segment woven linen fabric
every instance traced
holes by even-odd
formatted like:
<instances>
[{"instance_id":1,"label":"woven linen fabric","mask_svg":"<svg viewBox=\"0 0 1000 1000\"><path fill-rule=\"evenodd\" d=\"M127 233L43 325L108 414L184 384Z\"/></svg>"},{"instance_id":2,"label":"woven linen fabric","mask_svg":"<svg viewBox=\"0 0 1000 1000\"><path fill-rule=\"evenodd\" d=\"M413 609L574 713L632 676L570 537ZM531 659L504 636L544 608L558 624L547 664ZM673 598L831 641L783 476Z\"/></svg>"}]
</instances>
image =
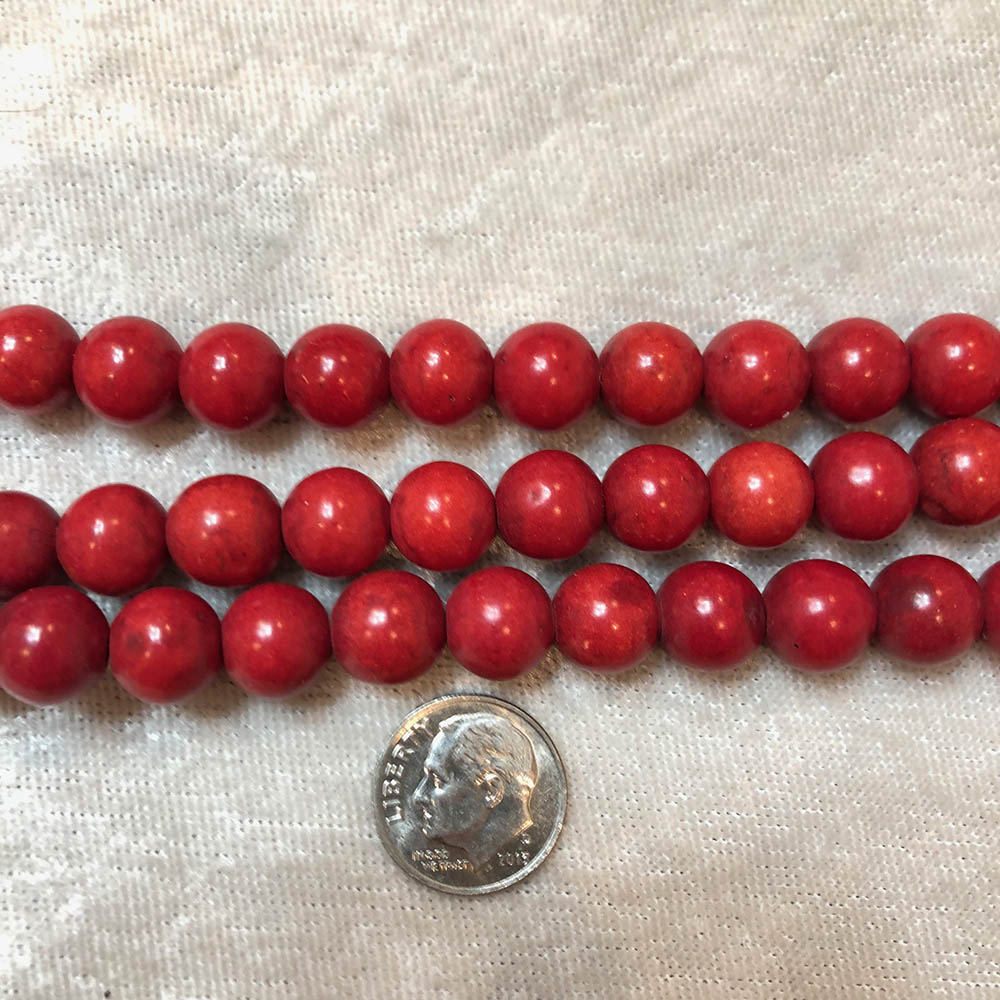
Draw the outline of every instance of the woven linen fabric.
<instances>
[{"instance_id":1,"label":"woven linen fabric","mask_svg":"<svg viewBox=\"0 0 1000 1000\"><path fill-rule=\"evenodd\" d=\"M838 317L870 314L904 333L942 311L998 316L1000 7L989 2L702 2L509 0L506 4L307 0L241 3L0 0L0 299L54 307L83 332L101 319L128 312L159 320L184 344L211 323L236 319L262 327L286 350L308 327L337 320L370 329L389 347L414 323L440 314L468 322L494 348L523 323L551 318L579 328L598 348L625 323L654 318L686 329L702 348L726 324L756 315L783 323L804 340ZM308 693L283 703L249 699L222 678L183 706L146 707L105 679L78 700L40 710L0 697L0 996L28 1000L325 1000L329 998L967 998L1000 995L1000 666L983 645L938 670L907 670L874 651L837 676L799 675L763 651L730 676L701 676L655 654L623 676L595 676L551 657L514 683L482 682L445 657L421 680L394 688L367 686L333 666ZM568 431L546 435L513 426L492 409L457 429L420 428L391 409L364 430L330 433L284 413L265 429L226 437L181 413L139 431L108 427L77 405L41 419L0 414L1 487L30 490L60 509L101 482L132 481L168 504L195 478L228 471L259 477L282 501L297 481L324 465L354 465L391 491L408 469L434 458L468 463L494 486L508 464L541 446L571 449L602 474L617 454L644 441L678 445L706 468L727 448L749 438L781 441L807 460L841 428L807 409L753 435L724 427L698 409L665 429L636 431L596 411ZM394 728L411 708L440 693L474 690L506 696L537 717L564 755L571 797L559 846L532 877L507 892L470 900L436 893L398 871L379 843L372 816L373 770ZM496 543L483 563L511 563L535 573L551 592L573 568L601 558L636 567L656 588L671 569L696 557L731 561L761 586L787 561L818 555L846 561L870 580L892 558L920 551L951 555L977 575L998 557L996 525L949 531L920 517L879 545L846 544L813 527L775 552L744 551L708 528L670 555L639 555L606 536L569 564L539 565ZM930 422L905 405L871 426L908 447ZM342 586L284 566L280 577L307 586L329 606ZM445 598L460 575L424 574ZM220 612L234 595L196 586Z\"/></svg>"}]
</instances>

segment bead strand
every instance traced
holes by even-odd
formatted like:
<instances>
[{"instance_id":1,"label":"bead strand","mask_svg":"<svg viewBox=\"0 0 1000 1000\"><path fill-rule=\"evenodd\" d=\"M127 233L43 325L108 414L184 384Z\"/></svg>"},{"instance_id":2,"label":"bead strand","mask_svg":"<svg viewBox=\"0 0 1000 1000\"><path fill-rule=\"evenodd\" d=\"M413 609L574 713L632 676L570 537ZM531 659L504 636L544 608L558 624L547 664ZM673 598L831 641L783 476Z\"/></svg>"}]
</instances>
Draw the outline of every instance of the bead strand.
<instances>
[{"instance_id":1,"label":"bead strand","mask_svg":"<svg viewBox=\"0 0 1000 1000\"><path fill-rule=\"evenodd\" d=\"M200 332L184 351L167 329L147 319L123 315L98 323L82 339L60 315L38 306L16 306L0 311L0 403L13 410L38 413L60 406L75 392L89 409L112 424L141 425L162 417L180 401L199 420L222 431L247 431L272 420L285 398L297 415L325 427L344 429L364 425L394 399L399 409L415 420L434 425L453 425L471 417L493 397L503 416L538 431L567 428L602 398L608 411L622 421L646 427L661 426L687 412L702 395L709 410L723 421L748 429L769 425L799 408L810 390L817 409L846 423L868 422L892 410L908 391L917 407L938 418L969 417L1000 399L1000 331L979 317L958 313L937 316L918 327L904 343L889 327L868 318L844 319L822 329L806 346L782 326L762 320L741 321L718 332L702 354L682 330L658 322L635 323L614 334L599 356L582 334L560 323L535 323L513 332L493 357L483 340L466 325L444 318L419 324L402 337L390 355L371 333L342 323L316 327L299 338L286 357L267 334L244 323L222 323Z\"/></svg>"},{"instance_id":2,"label":"bead strand","mask_svg":"<svg viewBox=\"0 0 1000 1000\"><path fill-rule=\"evenodd\" d=\"M853 663L875 641L890 658L918 666L941 663L966 652L980 635L1000 653L1000 562L985 572L979 583L960 565L941 556L907 555L885 566L870 586L848 566L821 558L794 562L777 571L761 593L743 573L721 562L691 562L671 572L655 594L645 579L627 567L603 562L585 567L565 578L552 599L532 576L511 567L489 567L463 578L445 604L426 581L404 570L385 570L363 575L345 587L329 615L317 599L302 588L282 583L264 583L237 596L221 622L206 601L182 589L164 586L142 592L124 604L111 625L89 597L67 586L31 588L12 600L0 614L0 687L16 698L34 704L53 704L79 693L109 667L124 689L146 702L173 702L188 697L225 669L232 681L252 695L280 698L303 690L333 656L347 672L369 683L398 684L422 675L447 645L460 665L481 677L498 680L516 677L539 664L553 643L567 661L595 671L620 671L640 663L659 642L670 659L693 668L712 672L740 665L764 644L788 665L806 672L832 671Z\"/></svg>"},{"instance_id":3,"label":"bead strand","mask_svg":"<svg viewBox=\"0 0 1000 1000\"><path fill-rule=\"evenodd\" d=\"M377 484L358 471L341 467L321 470L298 482L282 506L268 488L250 477L227 474L200 479L185 489L167 511L147 492L125 483L96 487L73 502L61 519L41 500L19 492L0 493L0 538L6 540L6 557L0 569L0 599L48 581L58 562L73 582L96 593L121 596L151 584L170 558L184 572L201 583L223 587L247 586L265 578L276 568L284 547L305 570L327 577L349 577L370 569L392 539L405 559L427 570L458 571L476 564L497 534L517 552L541 560L567 559L583 551L603 525L623 544L640 551L663 552L678 548L709 520L729 540L748 547L773 548L793 539L815 512L817 524L843 538L866 541L883 540L901 529L918 505L929 518L950 525L977 525L1000 516L1000 427L976 418L958 418L930 427L907 453L887 437L867 432L845 433L819 449L809 468L789 449L770 442L746 442L723 453L707 474L685 453L665 445L641 445L614 459L601 481L584 461L566 452L543 449L510 465L493 492L480 476L461 464L440 461L418 466L402 479L389 502Z\"/></svg>"}]
</instances>

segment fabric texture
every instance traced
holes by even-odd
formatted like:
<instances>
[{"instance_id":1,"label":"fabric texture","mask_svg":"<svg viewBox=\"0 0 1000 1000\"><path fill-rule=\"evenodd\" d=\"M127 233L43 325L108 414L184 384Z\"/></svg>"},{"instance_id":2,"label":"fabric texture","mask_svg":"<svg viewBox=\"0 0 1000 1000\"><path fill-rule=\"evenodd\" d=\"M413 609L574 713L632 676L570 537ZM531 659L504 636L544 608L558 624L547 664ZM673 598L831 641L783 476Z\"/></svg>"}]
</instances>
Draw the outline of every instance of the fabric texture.
<instances>
[{"instance_id":1,"label":"fabric texture","mask_svg":"<svg viewBox=\"0 0 1000 1000\"><path fill-rule=\"evenodd\" d=\"M520 324L550 318L580 328L598 348L623 324L647 318L677 324L703 347L723 325L757 315L785 324L804 340L838 317L869 314L903 333L946 310L997 318L1000 62L996 3L670 3L516 0L505 4L303 0L234 4L0 0L0 299L54 307L81 330L126 312L161 321L185 344L211 323L236 319L261 326L286 350L310 326L342 320L369 329L390 346L415 322L442 314L471 324L494 349ZM873 650L857 667L827 678L799 675L763 652L731 676L700 676L656 655L621 677L594 676L551 657L515 683L481 682L446 657L421 680L395 688L368 687L332 667L308 693L282 704L248 699L222 679L183 707L148 708L105 680L76 702L40 711L0 697L0 995L25 1000L319 1000L331 997L973 998L1000 994L998 664L982 646L938 671L905 670ZM259 477L282 499L304 475L330 464L356 466L390 491L411 467L440 457L470 464L494 486L508 464L541 446L571 449L602 474L616 455L642 441L676 444L707 468L724 449L749 438L781 441L807 460L841 428L807 410L752 435L722 426L699 409L661 431L635 431L596 411L567 432L544 435L513 426L492 410L459 429L427 430L390 411L362 431L327 433L285 413L266 429L227 438L181 414L139 431L106 427L77 406L41 419L0 414L1 487L28 489L63 509L80 493L103 482L130 480L169 504L192 479L228 471ZM571 788L567 824L557 849L535 875L510 891L474 900L442 896L404 876L381 849L372 818L373 769L395 726L415 705L444 692L473 690L505 696L538 718L563 753ZM644 557L607 537L569 564L539 565L495 543L486 560L533 571L551 591L575 567L603 557L639 569L656 588L671 569L693 558L726 559L762 584L793 558L832 556L871 578L891 558L923 551L953 555L977 575L998 557L996 525L949 531L918 516L894 539L870 546L842 542L813 527L776 552L746 552L707 528L677 553ZM871 426L908 447L930 422L904 406ZM306 585L329 606L341 587L284 566L281 578ZM446 597L459 575L425 574ZM233 595L196 587L221 612Z\"/></svg>"}]
</instances>

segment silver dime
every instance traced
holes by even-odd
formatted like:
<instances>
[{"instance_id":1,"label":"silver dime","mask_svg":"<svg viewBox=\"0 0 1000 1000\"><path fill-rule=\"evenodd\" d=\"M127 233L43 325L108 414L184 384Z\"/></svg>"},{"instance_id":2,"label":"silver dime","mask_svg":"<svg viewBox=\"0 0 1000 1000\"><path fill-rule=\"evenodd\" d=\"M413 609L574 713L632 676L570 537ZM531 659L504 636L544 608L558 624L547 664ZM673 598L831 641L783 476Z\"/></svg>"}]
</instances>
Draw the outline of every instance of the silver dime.
<instances>
[{"instance_id":1,"label":"silver dime","mask_svg":"<svg viewBox=\"0 0 1000 1000\"><path fill-rule=\"evenodd\" d=\"M375 781L375 808L378 831L389 854L409 875L437 889L455 894L480 894L506 888L534 871L548 855L560 834L566 808L566 777L558 752L540 724L514 705L483 694L440 697L416 709L401 723L381 761Z\"/></svg>"}]
</instances>

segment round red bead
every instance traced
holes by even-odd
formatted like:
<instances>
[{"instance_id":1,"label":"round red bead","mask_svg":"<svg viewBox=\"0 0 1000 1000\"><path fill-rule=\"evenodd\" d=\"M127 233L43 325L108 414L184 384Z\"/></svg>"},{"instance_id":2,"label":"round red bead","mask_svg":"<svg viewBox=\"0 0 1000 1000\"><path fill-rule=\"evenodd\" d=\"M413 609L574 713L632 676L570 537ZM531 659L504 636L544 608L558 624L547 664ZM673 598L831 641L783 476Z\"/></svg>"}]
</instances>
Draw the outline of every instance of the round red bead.
<instances>
[{"instance_id":1,"label":"round red bead","mask_svg":"<svg viewBox=\"0 0 1000 1000\"><path fill-rule=\"evenodd\" d=\"M350 584L344 591L333 608L331 619L331 631L334 655L345 670L365 681L388 684L400 683L419 676L430 667L444 646L446 631L444 607L434 589L425 581L406 571L383 570L364 575Z\"/></svg>"},{"instance_id":2,"label":"round red bead","mask_svg":"<svg viewBox=\"0 0 1000 1000\"><path fill-rule=\"evenodd\" d=\"M265 424L276 415L283 400L284 357L272 339L255 327L240 323L222 323L201 331L184 351L179 368L179 388L184 404L191 414L204 423L225 431L249 430Z\"/></svg>"},{"instance_id":3,"label":"round red bead","mask_svg":"<svg viewBox=\"0 0 1000 1000\"><path fill-rule=\"evenodd\" d=\"M167 560L165 536L165 511L158 501L145 491L129 484L108 484L94 489L78 498L65 512L58 526L56 542L58 559L68 576L81 587L101 594L118 595L130 593L148 585L162 570Z\"/></svg>"},{"instance_id":4,"label":"round red bead","mask_svg":"<svg viewBox=\"0 0 1000 1000\"><path fill-rule=\"evenodd\" d=\"M55 511L45 502L29 494L17 491L2 491L0 495L0 551L4 555L0 561L0 602L20 592L45 583L57 568L56 535L59 518Z\"/></svg>"},{"instance_id":5,"label":"round red bead","mask_svg":"<svg viewBox=\"0 0 1000 1000\"><path fill-rule=\"evenodd\" d=\"M170 703L182 700L206 685L221 670L220 622L214 610L199 596L177 587L158 587L143 592L130 600L113 621L110 633L110 669L124 689L141 700L153 703Z\"/></svg>"},{"instance_id":6,"label":"round red bead","mask_svg":"<svg viewBox=\"0 0 1000 1000\"><path fill-rule=\"evenodd\" d=\"M273 570L281 555L280 508L272 493L256 480L237 475L219 475L196 481L181 494L169 510L166 523L166 541L171 557L180 569L195 579L207 584L224 587L244 586L260 580Z\"/></svg>"},{"instance_id":7,"label":"round red bead","mask_svg":"<svg viewBox=\"0 0 1000 1000\"><path fill-rule=\"evenodd\" d=\"M512 567L490 567L474 573L460 581L447 602L446 613L448 645L457 661L472 673L491 679L507 679L517 676L535 666L544 656L553 641L554 629L551 602L543 587L530 575Z\"/></svg>"},{"instance_id":8,"label":"round red bead","mask_svg":"<svg viewBox=\"0 0 1000 1000\"><path fill-rule=\"evenodd\" d=\"M768 645L784 661L802 670L825 671L840 668L855 660L870 644L876 628L876 604L870 588L861 577L847 566L826 559L811 559L790 563L773 576L763 593L766 610L766 632Z\"/></svg>"},{"instance_id":9,"label":"round red bead","mask_svg":"<svg viewBox=\"0 0 1000 1000\"><path fill-rule=\"evenodd\" d=\"M808 354L811 370L811 392L813 400L822 410L845 422L855 423L873 420L894 408L906 393L910 378L910 361L909 352L899 336L890 328L874 320L863 318L848 318L825 327L808 344Z\"/></svg>"},{"instance_id":10,"label":"round red bead","mask_svg":"<svg viewBox=\"0 0 1000 1000\"><path fill-rule=\"evenodd\" d=\"M45 308L32 305L22 305L0 310L0 403L11 409L31 413L47 412L65 403L73 392L73 358L79 339L75 330L63 317Z\"/></svg>"},{"instance_id":11,"label":"round red bead","mask_svg":"<svg viewBox=\"0 0 1000 1000\"><path fill-rule=\"evenodd\" d=\"M319 471L298 482L282 508L282 532L285 544L293 559L310 572L329 577L353 576L369 568L383 553L390 537L390 505L379 486L366 476L352 469L338 467Z\"/></svg>"},{"instance_id":12,"label":"round red bead","mask_svg":"<svg viewBox=\"0 0 1000 1000\"><path fill-rule=\"evenodd\" d=\"M711 515L720 532L741 545L757 547L773 547L788 541L805 525L813 509L814 487L808 468L795 454L783 446L768 442L749 442L730 449L717 460L709 472Z\"/></svg>"},{"instance_id":13,"label":"round red bead","mask_svg":"<svg viewBox=\"0 0 1000 1000\"><path fill-rule=\"evenodd\" d=\"M973 415L996 401L1000 393L1000 331L984 320L967 314L946 314L929 320L917 328L907 340L911 363L910 389L914 401L927 412L938 417L965 417Z\"/></svg>"},{"instance_id":14,"label":"round red bead","mask_svg":"<svg viewBox=\"0 0 1000 1000\"><path fill-rule=\"evenodd\" d=\"M400 409L414 419L437 425L455 424L466 419L484 406L491 396L493 377L493 358L487 346L473 330L461 323L446 319L435 319L418 325L403 336L390 356L390 384L392 395Z\"/></svg>"},{"instance_id":15,"label":"round red bead","mask_svg":"<svg viewBox=\"0 0 1000 1000\"><path fill-rule=\"evenodd\" d=\"M818 520L825 527L841 537L870 541L886 538L900 528L912 515L918 499L918 478L913 460L900 446L885 436L867 432L856 432L839 436L822 447L810 464L815 488L815 507Z\"/></svg>"},{"instance_id":16,"label":"round red bead","mask_svg":"<svg viewBox=\"0 0 1000 1000\"><path fill-rule=\"evenodd\" d=\"M704 395L709 408L723 419L747 429L763 427L785 416L800 406L808 389L810 378L809 360L805 348L789 331L776 324L761 320L749 320L729 326L715 336L704 352Z\"/></svg>"},{"instance_id":17,"label":"round red bead","mask_svg":"<svg viewBox=\"0 0 1000 1000\"><path fill-rule=\"evenodd\" d=\"M578 665L593 669L613 671L626 669L639 663L655 645L658 637L658 613L656 597L648 583L632 570L616 564L598 563L577 570L562 583L552 601L557 645L563 654Z\"/></svg>"},{"instance_id":18,"label":"round red bead","mask_svg":"<svg viewBox=\"0 0 1000 1000\"><path fill-rule=\"evenodd\" d=\"M926 431L910 450L918 475L921 510L936 521L953 525L972 525L987 522L1000 515L1000 429L995 424L976 418L960 418L940 423Z\"/></svg>"},{"instance_id":19,"label":"round red bead","mask_svg":"<svg viewBox=\"0 0 1000 1000\"><path fill-rule=\"evenodd\" d=\"M574 455L559 450L543 450L529 455L509 467L497 485L496 498L498 530L503 539L518 552L539 559L565 559L583 551L604 522L602 483L588 465Z\"/></svg>"},{"instance_id":20,"label":"round red bead","mask_svg":"<svg viewBox=\"0 0 1000 1000\"><path fill-rule=\"evenodd\" d=\"M913 555L892 562L879 573L872 586L878 608L878 636L881 647L888 654L913 663L936 663L956 656L970 648L983 629L984 614L982 593L974 578L961 566L949 559L934 555Z\"/></svg>"},{"instance_id":21,"label":"round red bead","mask_svg":"<svg viewBox=\"0 0 1000 1000\"><path fill-rule=\"evenodd\" d=\"M392 537L403 556L419 566L438 571L451 571L468 567L479 559L488 547L496 532L496 514L493 494L480 476L467 467L451 462L431 462L414 469L399 484L391 500L390 514Z\"/></svg>"},{"instance_id":22,"label":"round red bead","mask_svg":"<svg viewBox=\"0 0 1000 1000\"><path fill-rule=\"evenodd\" d=\"M249 693L265 697L284 697L299 692L310 684L331 657L330 629L326 611L313 595L299 587L281 583L266 583L250 589L237 597L224 617L222 624L223 657L227 673L234 682Z\"/></svg>"},{"instance_id":23,"label":"round red bead","mask_svg":"<svg viewBox=\"0 0 1000 1000\"><path fill-rule=\"evenodd\" d=\"M38 705L53 704L75 696L97 678L106 668L109 628L103 613L87 596L70 587L50 586L28 590L12 599L0 614L0 687L19 700Z\"/></svg>"},{"instance_id":24,"label":"round red bead","mask_svg":"<svg viewBox=\"0 0 1000 1000\"><path fill-rule=\"evenodd\" d=\"M709 508L709 489L707 477L698 464L683 452L669 446L650 444L633 448L616 459L608 469L603 482L605 514L609 530L620 540L633 548L649 551L666 551L680 546L705 522Z\"/></svg>"},{"instance_id":25,"label":"round red bead","mask_svg":"<svg viewBox=\"0 0 1000 1000\"><path fill-rule=\"evenodd\" d=\"M670 325L653 322L640 322L626 327L610 338L600 356L600 384L602 397L610 412L619 419L640 426L660 426L690 410L700 396L703 380L703 364L701 355L693 341L681 331Z\"/></svg>"},{"instance_id":26,"label":"round red bead","mask_svg":"<svg viewBox=\"0 0 1000 1000\"><path fill-rule=\"evenodd\" d=\"M147 319L126 316L109 319L91 329L76 348L73 364L73 378L78 395L89 409L109 422L126 425L141 425L166 415L176 404L178 397L178 378L181 350L175 339L161 326Z\"/></svg>"},{"instance_id":27,"label":"round red bead","mask_svg":"<svg viewBox=\"0 0 1000 1000\"><path fill-rule=\"evenodd\" d=\"M553 430L565 427L577 420L596 402L599 392L599 362L593 348L576 330L558 323L537 323L522 328L514 333L504 342L496 356L494 376L494 393L498 407L505 416L523 425L540 430Z\"/></svg>"},{"instance_id":28,"label":"round red bead","mask_svg":"<svg viewBox=\"0 0 1000 1000\"><path fill-rule=\"evenodd\" d=\"M994 651L1000 653L1000 563L996 563L983 574L979 582L983 597L984 623L983 637Z\"/></svg>"},{"instance_id":29,"label":"round red bead","mask_svg":"<svg viewBox=\"0 0 1000 1000\"><path fill-rule=\"evenodd\" d=\"M761 594L749 578L731 566L714 561L696 561L680 567L668 576L657 593L662 644L669 656L690 667L709 670L723 669L739 665L760 646L765 634L765 608Z\"/></svg>"},{"instance_id":30,"label":"round red bead","mask_svg":"<svg viewBox=\"0 0 1000 1000\"><path fill-rule=\"evenodd\" d=\"M360 426L369 421L388 403L390 397L389 356L377 339L365 331L350 325L332 324L314 328L303 335L293 346L286 359L284 376L285 390L290 406L303 417L323 426L343 429Z\"/></svg>"}]
</instances>

